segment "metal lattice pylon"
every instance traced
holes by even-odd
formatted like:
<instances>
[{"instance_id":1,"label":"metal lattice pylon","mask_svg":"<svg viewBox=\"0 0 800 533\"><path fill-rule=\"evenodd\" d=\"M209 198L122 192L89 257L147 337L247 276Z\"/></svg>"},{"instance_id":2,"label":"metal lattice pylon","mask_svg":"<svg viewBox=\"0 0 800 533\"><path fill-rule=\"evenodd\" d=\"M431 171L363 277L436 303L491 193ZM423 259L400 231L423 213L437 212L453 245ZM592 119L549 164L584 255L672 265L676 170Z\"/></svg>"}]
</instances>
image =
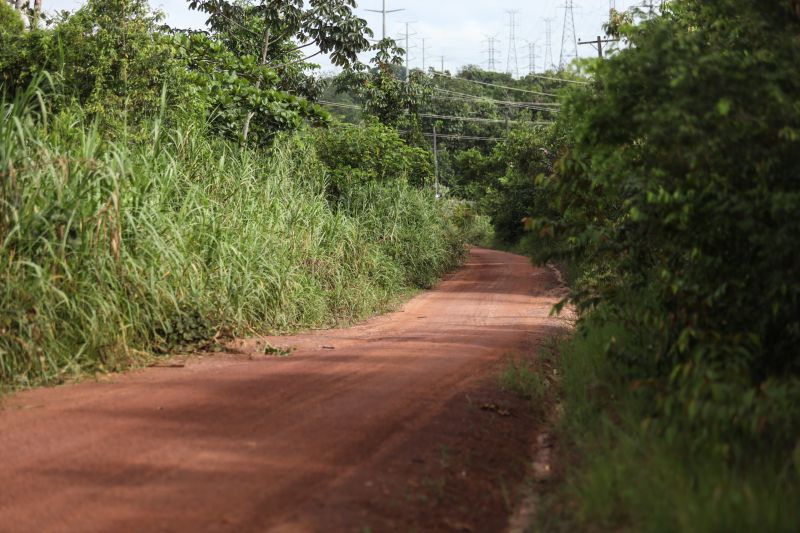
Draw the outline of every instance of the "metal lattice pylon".
<instances>
[{"instance_id":1,"label":"metal lattice pylon","mask_svg":"<svg viewBox=\"0 0 800 533\"><path fill-rule=\"evenodd\" d=\"M552 26L553 18L545 18L544 20L546 28L545 41L545 47L543 61L544 61L543 68L545 71L554 69L555 65L553 60L552 45Z\"/></svg>"},{"instance_id":2,"label":"metal lattice pylon","mask_svg":"<svg viewBox=\"0 0 800 533\"><path fill-rule=\"evenodd\" d=\"M519 76L519 72L518 57L516 43L516 16L519 11L510 11L506 11L509 16L509 42L508 55L506 65L508 74L518 78Z\"/></svg>"},{"instance_id":3,"label":"metal lattice pylon","mask_svg":"<svg viewBox=\"0 0 800 533\"><path fill-rule=\"evenodd\" d=\"M564 69L571 60L578 57L576 32L574 18L574 0L566 0L564 7L564 20L562 32L561 52L560 53L559 68Z\"/></svg>"}]
</instances>

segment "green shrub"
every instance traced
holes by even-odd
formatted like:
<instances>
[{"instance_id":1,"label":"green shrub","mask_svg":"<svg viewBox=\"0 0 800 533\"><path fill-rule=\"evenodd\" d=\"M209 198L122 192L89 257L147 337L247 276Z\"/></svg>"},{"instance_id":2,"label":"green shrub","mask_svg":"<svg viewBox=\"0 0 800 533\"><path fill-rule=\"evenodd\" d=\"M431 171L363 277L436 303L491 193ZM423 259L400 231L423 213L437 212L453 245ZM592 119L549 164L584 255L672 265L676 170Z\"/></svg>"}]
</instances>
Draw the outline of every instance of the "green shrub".
<instances>
[{"instance_id":1,"label":"green shrub","mask_svg":"<svg viewBox=\"0 0 800 533\"><path fill-rule=\"evenodd\" d=\"M433 183L433 162L431 152L406 144L395 129L383 125L375 121L370 121L364 124L356 125L342 123L334 124L331 128L317 131L315 135L315 147L320 158L331 170L331 180L332 194L337 194L350 187L355 187L366 182L387 182L398 181L420 187Z\"/></svg>"},{"instance_id":2,"label":"green shrub","mask_svg":"<svg viewBox=\"0 0 800 533\"><path fill-rule=\"evenodd\" d=\"M759 454L731 461L708 449L697 449L690 440L666 439L653 425L643 424L642 419L651 409L642 382L630 382L618 372L618 362L610 354L617 350L640 346L640 341L620 323L602 319L602 311L584 320L573 339L561 346L560 372L564 407L559 429L560 454L568 459L563 486L549 494L550 502L543 508L536 529L549 531L744 532L759 530L774 532L793 531L800 517L796 503L800 494L800 471L791 458L787 460L781 441L764 442Z\"/></svg>"},{"instance_id":3,"label":"green shrub","mask_svg":"<svg viewBox=\"0 0 800 533\"><path fill-rule=\"evenodd\" d=\"M726 456L749 453L761 444L780 441L787 451L795 446L800 426L800 255L800 78L797 74L800 22L795 2L735 1L701 2L672 1L664 15L640 26L621 29L631 44L607 61L592 63L596 84L574 91L563 108L562 119L572 126L571 148L551 177L543 180L556 213L537 222L534 235L542 236L540 259L564 258L585 267L590 274L573 298L586 311L603 302L628 330L641 332L643 341L619 347L610 354L628 378L644 384L652 396L650 419L665 422L665 435L714 446Z\"/></svg>"}]
</instances>

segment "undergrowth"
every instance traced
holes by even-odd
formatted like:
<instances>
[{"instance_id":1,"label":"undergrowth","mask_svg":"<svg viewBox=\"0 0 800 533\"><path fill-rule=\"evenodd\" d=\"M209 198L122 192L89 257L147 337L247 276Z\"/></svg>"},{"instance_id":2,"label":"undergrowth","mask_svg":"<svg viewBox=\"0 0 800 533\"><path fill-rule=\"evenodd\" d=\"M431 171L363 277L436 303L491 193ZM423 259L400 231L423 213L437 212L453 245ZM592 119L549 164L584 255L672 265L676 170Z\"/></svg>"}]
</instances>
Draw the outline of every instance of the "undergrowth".
<instances>
[{"instance_id":1,"label":"undergrowth","mask_svg":"<svg viewBox=\"0 0 800 533\"><path fill-rule=\"evenodd\" d=\"M649 408L647 397L626 381L607 354L611 346L636 342L617 322L584 321L576 336L562 346L561 371L561 391L564 410L558 429L562 446L560 453L566 476L546 499L532 530L543 531L742 532L755 530L769 532L795 531L800 519L800 445L790 457L782 447L766 442L738 460L724 456L712 447L696 447L690 434L674 433L654 422L646 423L643 419Z\"/></svg>"},{"instance_id":2,"label":"undergrowth","mask_svg":"<svg viewBox=\"0 0 800 533\"><path fill-rule=\"evenodd\" d=\"M44 96L32 89L0 105L0 387L11 388L57 383L71 377L128 367L157 354L200 343L216 335L284 332L300 328L328 326L381 311L394 297L414 287L428 287L465 257L464 233L446 203L436 201L431 190L412 187L402 180L371 183L343 192L341 200L331 200L327 187L328 168L317 159L309 136L301 134L281 139L269 153L246 149L207 134L202 123L164 129L156 118L150 124L147 143L130 141L118 130L111 142L98 123L74 108L49 117Z\"/></svg>"}]
</instances>

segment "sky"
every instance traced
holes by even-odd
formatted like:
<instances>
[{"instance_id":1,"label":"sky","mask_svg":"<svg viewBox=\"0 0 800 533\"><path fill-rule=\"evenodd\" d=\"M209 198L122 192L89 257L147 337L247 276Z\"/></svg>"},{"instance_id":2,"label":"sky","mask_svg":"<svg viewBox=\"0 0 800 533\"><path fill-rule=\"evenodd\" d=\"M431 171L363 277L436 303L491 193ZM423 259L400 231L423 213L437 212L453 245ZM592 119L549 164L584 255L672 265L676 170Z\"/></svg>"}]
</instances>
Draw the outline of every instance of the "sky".
<instances>
[{"instance_id":1,"label":"sky","mask_svg":"<svg viewBox=\"0 0 800 533\"><path fill-rule=\"evenodd\" d=\"M405 22L410 22L409 59L411 68L422 67L424 58L426 65L440 67L443 56L445 69L455 72L467 63L488 66L488 37L496 37L496 71L507 72L510 57L511 72L524 76L529 72L530 63L529 42L536 45L536 71L543 71L546 37L545 17L552 19L551 47L553 62L557 65L560 57L566 0L387 0L387 9L401 9L405 11L387 15L387 33L405 47ZM574 0L574 17L576 36L579 40L591 40L602 34L602 26L608 15L610 0ZM188 10L188 2L181 0L150 0L151 6L166 13L166 22L173 27L200 29L204 26L205 15ZM370 9L381 10L382 0L359 0L356 13L366 20L379 39L382 31L381 14L366 11ZM85 2L81 0L44 0L45 10L75 10ZM516 11L516 67L509 49L510 19L508 11ZM615 0L617 9L622 10L641 3L641 0ZM577 46L580 57L591 57L597 52L590 46ZM321 65L323 73L333 70L327 59L318 57L313 60ZM423 58L423 38L426 50Z\"/></svg>"}]
</instances>

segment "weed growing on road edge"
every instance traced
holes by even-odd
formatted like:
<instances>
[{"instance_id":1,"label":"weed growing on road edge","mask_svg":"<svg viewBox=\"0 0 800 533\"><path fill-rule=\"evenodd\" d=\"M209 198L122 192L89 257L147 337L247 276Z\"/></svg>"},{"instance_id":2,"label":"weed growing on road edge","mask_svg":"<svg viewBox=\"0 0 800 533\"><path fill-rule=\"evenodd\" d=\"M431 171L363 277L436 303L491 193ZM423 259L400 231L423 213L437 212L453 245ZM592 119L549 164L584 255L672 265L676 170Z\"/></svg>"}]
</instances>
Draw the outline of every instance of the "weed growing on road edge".
<instances>
[{"instance_id":1,"label":"weed growing on road edge","mask_svg":"<svg viewBox=\"0 0 800 533\"><path fill-rule=\"evenodd\" d=\"M291 356L292 352L292 348L276 347L268 343L266 342L262 352L266 355L275 357L282 358Z\"/></svg>"},{"instance_id":2,"label":"weed growing on road edge","mask_svg":"<svg viewBox=\"0 0 800 533\"><path fill-rule=\"evenodd\" d=\"M544 415L549 404L548 399L553 391L557 370L554 366L557 354L557 342L555 338L544 343L535 354L524 355L506 354L499 376L500 385L503 390L530 401L532 409L539 415Z\"/></svg>"},{"instance_id":3,"label":"weed growing on road edge","mask_svg":"<svg viewBox=\"0 0 800 533\"><path fill-rule=\"evenodd\" d=\"M548 386L547 380L542 376L539 368L537 368L533 361L522 357L515 357L509 354L506 358L500 377L503 390L511 392L518 396L534 402L541 400L547 392Z\"/></svg>"}]
</instances>

